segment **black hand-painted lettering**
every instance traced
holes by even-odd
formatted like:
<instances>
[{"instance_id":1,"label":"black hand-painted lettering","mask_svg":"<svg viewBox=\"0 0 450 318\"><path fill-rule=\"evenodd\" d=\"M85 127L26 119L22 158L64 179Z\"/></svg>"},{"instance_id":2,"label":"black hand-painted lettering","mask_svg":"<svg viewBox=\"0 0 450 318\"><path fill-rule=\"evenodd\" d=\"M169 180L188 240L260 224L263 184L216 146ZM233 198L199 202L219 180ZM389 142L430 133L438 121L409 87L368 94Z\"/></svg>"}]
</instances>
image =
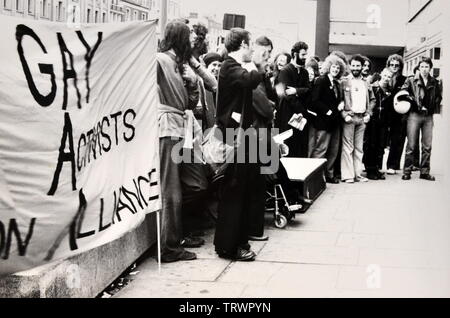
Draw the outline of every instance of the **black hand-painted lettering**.
<instances>
[{"instance_id":1,"label":"black hand-painted lettering","mask_svg":"<svg viewBox=\"0 0 450 318\"><path fill-rule=\"evenodd\" d=\"M59 181L59 177L62 169L63 163L67 161L71 163L72 186L72 190L75 191L76 189L75 161L75 156L73 142L73 136L72 125L68 111L64 113L64 124L63 133L60 146L57 166L54 175L51 187L48 193L50 196L54 195L57 189ZM69 142L69 151L67 154L65 151L65 146L67 142L67 138Z\"/></svg>"},{"instance_id":2,"label":"black hand-painted lettering","mask_svg":"<svg viewBox=\"0 0 450 318\"><path fill-rule=\"evenodd\" d=\"M29 67L24 54L24 50L22 44L23 37L26 35L34 39L39 45L44 53L47 54L47 51L40 39L32 29L24 25L21 24L16 27L16 39L18 43L18 52L22 66L30 91L33 97L39 105L43 107L47 107L52 104L54 100L56 95L57 89L53 65L47 64L39 63L39 69L42 74L50 75L51 87L50 92L46 95L42 95L37 88L34 81Z\"/></svg>"},{"instance_id":3,"label":"black hand-painted lettering","mask_svg":"<svg viewBox=\"0 0 450 318\"><path fill-rule=\"evenodd\" d=\"M89 103L90 93L89 77L89 73L92 61L95 54L102 40L102 36L103 34L102 32L98 32L97 36L97 40L93 48L90 47L90 46L85 39L81 31L76 31L77 34L80 40L86 48L87 52L85 56L85 59L87 63L86 68L86 83L87 89L86 102Z\"/></svg>"}]
</instances>

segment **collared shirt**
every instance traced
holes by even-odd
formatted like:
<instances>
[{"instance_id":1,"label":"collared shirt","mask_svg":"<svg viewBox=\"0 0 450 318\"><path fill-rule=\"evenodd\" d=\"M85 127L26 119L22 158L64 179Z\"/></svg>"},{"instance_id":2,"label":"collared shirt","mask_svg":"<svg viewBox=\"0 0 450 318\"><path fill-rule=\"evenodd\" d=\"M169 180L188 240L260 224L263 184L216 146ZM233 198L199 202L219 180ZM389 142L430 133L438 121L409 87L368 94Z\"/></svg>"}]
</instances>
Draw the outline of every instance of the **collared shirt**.
<instances>
[{"instance_id":1,"label":"collared shirt","mask_svg":"<svg viewBox=\"0 0 450 318\"><path fill-rule=\"evenodd\" d=\"M328 74L328 77L331 83L331 86L333 90L336 97L337 98L339 98L339 93L337 85L337 80L335 80L333 76L330 74Z\"/></svg>"},{"instance_id":2,"label":"collared shirt","mask_svg":"<svg viewBox=\"0 0 450 318\"><path fill-rule=\"evenodd\" d=\"M367 88L366 84L363 79L358 79L352 78L351 81L351 85L352 89L351 93L352 101L352 109L354 113L358 114L362 114L366 112L367 110L366 106L367 104Z\"/></svg>"}]
</instances>

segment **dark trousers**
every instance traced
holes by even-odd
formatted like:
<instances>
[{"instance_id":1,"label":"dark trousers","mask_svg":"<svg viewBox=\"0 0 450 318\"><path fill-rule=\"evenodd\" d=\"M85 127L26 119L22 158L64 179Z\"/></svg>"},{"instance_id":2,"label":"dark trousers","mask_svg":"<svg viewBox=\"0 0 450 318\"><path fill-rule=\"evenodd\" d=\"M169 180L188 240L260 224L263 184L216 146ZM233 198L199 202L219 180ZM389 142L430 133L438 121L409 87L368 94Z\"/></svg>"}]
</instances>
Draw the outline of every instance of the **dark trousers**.
<instances>
[{"instance_id":1,"label":"dark trousers","mask_svg":"<svg viewBox=\"0 0 450 318\"><path fill-rule=\"evenodd\" d=\"M337 158L339 154L339 145L341 138L341 131L340 127L336 127L331 131L318 130L311 126L310 131L311 138L310 139L310 146L311 158L318 159L327 159L327 167L326 176L330 178L336 177L334 170L335 163Z\"/></svg>"},{"instance_id":2,"label":"dark trousers","mask_svg":"<svg viewBox=\"0 0 450 318\"><path fill-rule=\"evenodd\" d=\"M407 124L407 133L408 141L406 151L405 161L404 174L409 175L411 174L415 161L415 153L419 150L419 145L418 141L420 132L422 135L421 141L422 149L422 154L420 162L420 170L421 174L430 174L430 166L432 145L434 121L432 115L424 115L413 112L414 113L409 114Z\"/></svg>"},{"instance_id":3,"label":"dark trousers","mask_svg":"<svg viewBox=\"0 0 450 318\"><path fill-rule=\"evenodd\" d=\"M161 191L162 202L161 225L161 253L163 260L177 259L184 251L180 244L183 237L182 220L182 202L183 198L182 194L181 173L182 175L183 164L178 164L173 161L171 157L172 149L180 140L172 140L170 136L159 139L160 159L160 169Z\"/></svg>"},{"instance_id":4,"label":"dark trousers","mask_svg":"<svg viewBox=\"0 0 450 318\"><path fill-rule=\"evenodd\" d=\"M285 144L289 147L289 152L288 157L293 158L308 158L309 131L309 124L306 124L303 131L293 128L293 136L287 140L286 140Z\"/></svg>"},{"instance_id":5,"label":"dark trousers","mask_svg":"<svg viewBox=\"0 0 450 318\"><path fill-rule=\"evenodd\" d=\"M381 121L376 118L374 118L367 124L365 134L364 153L363 162L365 166L368 173L376 173L382 169L383 161L385 150L386 145L385 144L387 131L387 127L385 122Z\"/></svg>"},{"instance_id":6,"label":"dark trousers","mask_svg":"<svg viewBox=\"0 0 450 318\"><path fill-rule=\"evenodd\" d=\"M228 167L223 181L218 209L218 217L214 241L216 251L220 252L235 253L238 247L248 243L248 235L263 236L264 224L265 192L265 181L260 172L260 164L239 163L237 164L232 163Z\"/></svg>"},{"instance_id":7,"label":"dark trousers","mask_svg":"<svg viewBox=\"0 0 450 318\"><path fill-rule=\"evenodd\" d=\"M182 206L183 212L183 232L185 237L191 235L193 232L203 230L209 227L212 222L210 215L208 215L208 208L210 201L214 199L213 193L211 193L209 184L208 167L201 163L183 163L183 168L181 171L181 179L183 198L183 202Z\"/></svg>"},{"instance_id":8,"label":"dark trousers","mask_svg":"<svg viewBox=\"0 0 450 318\"><path fill-rule=\"evenodd\" d=\"M407 133L407 121L400 118L393 121L390 126L389 131L390 147L388 159L387 164L387 169L400 170L400 163L403 152L405 148L405 144ZM420 164L420 150L418 147L414 152L414 166L419 168ZM417 137L416 143L419 144L419 135Z\"/></svg>"}]
</instances>

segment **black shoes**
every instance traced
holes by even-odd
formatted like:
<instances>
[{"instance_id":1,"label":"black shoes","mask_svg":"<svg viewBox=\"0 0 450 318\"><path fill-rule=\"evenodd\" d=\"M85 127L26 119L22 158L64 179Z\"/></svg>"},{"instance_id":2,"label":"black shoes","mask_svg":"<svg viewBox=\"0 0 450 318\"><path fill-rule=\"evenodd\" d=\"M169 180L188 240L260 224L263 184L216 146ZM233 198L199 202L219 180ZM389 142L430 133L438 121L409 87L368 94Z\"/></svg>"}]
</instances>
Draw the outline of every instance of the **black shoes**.
<instances>
[{"instance_id":1,"label":"black shoes","mask_svg":"<svg viewBox=\"0 0 450 318\"><path fill-rule=\"evenodd\" d=\"M220 258L229 259L229 260L238 261L250 262L255 260L256 255L253 251L244 249L239 247L236 252L236 253L231 254L224 251L216 251L218 254Z\"/></svg>"},{"instance_id":2,"label":"black shoes","mask_svg":"<svg viewBox=\"0 0 450 318\"><path fill-rule=\"evenodd\" d=\"M367 178L370 180L386 180L385 174L381 172L378 170L372 171L372 170L367 173Z\"/></svg>"},{"instance_id":3,"label":"black shoes","mask_svg":"<svg viewBox=\"0 0 450 318\"><path fill-rule=\"evenodd\" d=\"M269 237L267 236L263 236L259 237L255 236L250 236L249 235L248 240L253 241L268 241L269 239Z\"/></svg>"},{"instance_id":4,"label":"black shoes","mask_svg":"<svg viewBox=\"0 0 450 318\"><path fill-rule=\"evenodd\" d=\"M430 175L431 174L422 174L420 175L420 179L421 179L429 181L436 181L435 177Z\"/></svg>"},{"instance_id":5,"label":"black shoes","mask_svg":"<svg viewBox=\"0 0 450 318\"><path fill-rule=\"evenodd\" d=\"M196 254L185 250L180 253L176 255L163 255L161 258L161 262L164 263L170 263L180 261L189 261L197 259L197 258Z\"/></svg>"},{"instance_id":6,"label":"black shoes","mask_svg":"<svg viewBox=\"0 0 450 318\"><path fill-rule=\"evenodd\" d=\"M197 237L189 236L183 239L181 243L181 246L187 248L198 248L205 244L205 241L202 239Z\"/></svg>"},{"instance_id":7,"label":"black shoes","mask_svg":"<svg viewBox=\"0 0 450 318\"><path fill-rule=\"evenodd\" d=\"M326 182L332 184L339 184L340 182L338 178L334 177L330 178L331 177L326 177Z\"/></svg>"},{"instance_id":8,"label":"black shoes","mask_svg":"<svg viewBox=\"0 0 450 318\"><path fill-rule=\"evenodd\" d=\"M435 177L429 174L421 174L420 177L420 179L430 181L436 181ZM403 175L402 180L411 180L411 175Z\"/></svg>"}]
</instances>

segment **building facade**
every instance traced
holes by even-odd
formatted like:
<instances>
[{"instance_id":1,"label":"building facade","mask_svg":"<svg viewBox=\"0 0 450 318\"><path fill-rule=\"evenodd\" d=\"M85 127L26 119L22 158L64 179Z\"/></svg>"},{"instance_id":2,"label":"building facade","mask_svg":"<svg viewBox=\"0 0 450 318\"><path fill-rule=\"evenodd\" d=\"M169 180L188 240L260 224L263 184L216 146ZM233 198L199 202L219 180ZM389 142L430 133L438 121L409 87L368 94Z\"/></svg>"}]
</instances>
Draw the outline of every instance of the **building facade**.
<instances>
[{"instance_id":1,"label":"building facade","mask_svg":"<svg viewBox=\"0 0 450 318\"><path fill-rule=\"evenodd\" d=\"M59 22L76 23L94 23L121 22L139 20L146 20L153 16L151 11L155 6L156 0L0 0L0 14L8 15L26 18Z\"/></svg>"},{"instance_id":2,"label":"building facade","mask_svg":"<svg viewBox=\"0 0 450 318\"><path fill-rule=\"evenodd\" d=\"M447 0L430 0L426 1L420 0L411 0L409 14L407 29L407 37L405 53L405 69L408 74L412 74L419 61L422 56L430 57L433 61L434 66L433 73L434 77L441 78L441 71L443 66L442 61L442 49L443 33L445 29L443 9Z\"/></svg>"}]
</instances>

